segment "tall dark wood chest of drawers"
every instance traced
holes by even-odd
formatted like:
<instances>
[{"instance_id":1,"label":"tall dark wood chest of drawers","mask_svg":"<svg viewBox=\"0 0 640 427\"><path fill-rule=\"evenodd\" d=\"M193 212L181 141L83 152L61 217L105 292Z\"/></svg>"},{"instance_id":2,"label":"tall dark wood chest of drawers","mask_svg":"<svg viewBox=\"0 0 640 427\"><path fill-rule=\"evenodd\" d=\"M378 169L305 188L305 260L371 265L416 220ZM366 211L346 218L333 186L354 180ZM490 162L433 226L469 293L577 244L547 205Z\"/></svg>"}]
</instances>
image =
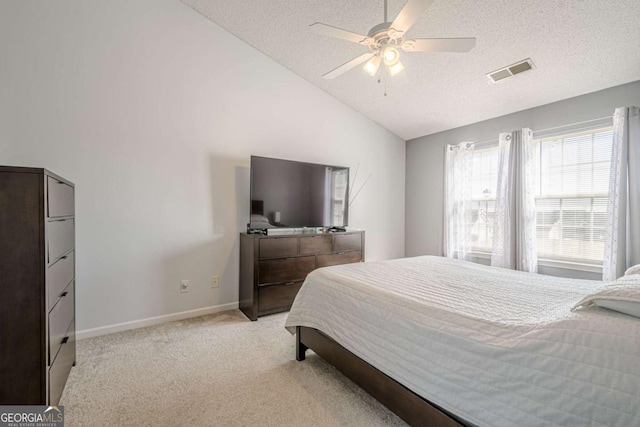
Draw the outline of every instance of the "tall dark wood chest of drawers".
<instances>
[{"instance_id":1,"label":"tall dark wood chest of drawers","mask_svg":"<svg viewBox=\"0 0 640 427\"><path fill-rule=\"evenodd\" d=\"M57 405L72 366L75 362L75 231L74 184L44 169L0 166L0 404L38 404Z\"/></svg>"},{"instance_id":2,"label":"tall dark wood chest of drawers","mask_svg":"<svg viewBox=\"0 0 640 427\"><path fill-rule=\"evenodd\" d=\"M256 320L260 316L289 310L297 293L308 273L320 267L364 261L364 231L354 231L323 234L300 234L280 236L269 236L241 233L240 238L240 266L239 307L249 319Z\"/></svg>"}]
</instances>

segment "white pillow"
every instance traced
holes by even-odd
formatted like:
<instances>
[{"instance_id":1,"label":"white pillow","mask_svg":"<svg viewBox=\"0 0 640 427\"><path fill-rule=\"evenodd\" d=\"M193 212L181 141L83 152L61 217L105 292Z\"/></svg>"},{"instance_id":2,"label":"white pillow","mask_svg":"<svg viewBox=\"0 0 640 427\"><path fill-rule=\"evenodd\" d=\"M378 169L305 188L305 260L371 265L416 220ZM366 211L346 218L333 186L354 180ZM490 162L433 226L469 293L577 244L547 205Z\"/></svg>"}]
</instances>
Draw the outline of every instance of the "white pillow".
<instances>
[{"instance_id":1,"label":"white pillow","mask_svg":"<svg viewBox=\"0 0 640 427\"><path fill-rule=\"evenodd\" d=\"M640 303L636 301L617 300L601 299L594 300L594 304L599 306L640 318Z\"/></svg>"},{"instance_id":2,"label":"white pillow","mask_svg":"<svg viewBox=\"0 0 640 427\"><path fill-rule=\"evenodd\" d=\"M262 222L269 223L269 221L265 216L254 214L253 215L252 213L250 222Z\"/></svg>"},{"instance_id":3,"label":"white pillow","mask_svg":"<svg viewBox=\"0 0 640 427\"><path fill-rule=\"evenodd\" d=\"M624 275L627 276L627 275L640 274L640 264L638 264L631 267L626 270Z\"/></svg>"},{"instance_id":4,"label":"white pillow","mask_svg":"<svg viewBox=\"0 0 640 427\"><path fill-rule=\"evenodd\" d=\"M572 308L573 311L579 307L587 307L596 305L627 314L636 317L640 318L640 275L636 274L622 277L613 282L607 284L600 288L595 292L585 297Z\"/></svg>"}]
</instances>

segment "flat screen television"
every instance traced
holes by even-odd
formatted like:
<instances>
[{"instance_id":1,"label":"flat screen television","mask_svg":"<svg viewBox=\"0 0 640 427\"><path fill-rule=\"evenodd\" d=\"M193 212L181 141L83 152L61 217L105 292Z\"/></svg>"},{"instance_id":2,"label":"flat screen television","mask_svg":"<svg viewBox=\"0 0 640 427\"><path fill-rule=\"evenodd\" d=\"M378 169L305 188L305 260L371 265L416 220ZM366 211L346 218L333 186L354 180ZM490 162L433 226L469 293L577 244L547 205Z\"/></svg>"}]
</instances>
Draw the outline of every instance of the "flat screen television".
<instances>
[{"instance_id":1,"label":"flat screen television","mask_svg":"<svg viewBox=\"0 0 640 427\"><path fill-rule=\"evenodd\" d=\"M248 228L254 229L316 227L344 227L348 225L349 167L334 166L255 156L251 156L251 176L250 181L251 215Z\"/></svg>"}]
</instances>

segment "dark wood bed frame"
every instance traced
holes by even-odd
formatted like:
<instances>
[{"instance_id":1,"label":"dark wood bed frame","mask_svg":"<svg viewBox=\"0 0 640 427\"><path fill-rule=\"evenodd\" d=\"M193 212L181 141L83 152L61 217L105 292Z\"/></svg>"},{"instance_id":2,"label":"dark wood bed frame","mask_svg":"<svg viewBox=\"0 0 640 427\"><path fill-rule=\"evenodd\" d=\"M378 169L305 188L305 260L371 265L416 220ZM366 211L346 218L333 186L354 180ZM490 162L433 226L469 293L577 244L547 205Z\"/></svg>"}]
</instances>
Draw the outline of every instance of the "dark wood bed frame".
<instances>
[{"instance_id":1,"label":"dark wood bed frame","mask_svg":"<svg viewBox=\"0 0 640 427\"><path fill-rule=\"evenodd\" d=\"M470 424L419 396L401 384L369 364L346 349L324 333L312 328L301 326L296 326L296 359L300 361L304 360L306 350L310 349L326 361L401 418L412 426L443 426L450 427L470 426Z\"/></svg>"}]
</instances>

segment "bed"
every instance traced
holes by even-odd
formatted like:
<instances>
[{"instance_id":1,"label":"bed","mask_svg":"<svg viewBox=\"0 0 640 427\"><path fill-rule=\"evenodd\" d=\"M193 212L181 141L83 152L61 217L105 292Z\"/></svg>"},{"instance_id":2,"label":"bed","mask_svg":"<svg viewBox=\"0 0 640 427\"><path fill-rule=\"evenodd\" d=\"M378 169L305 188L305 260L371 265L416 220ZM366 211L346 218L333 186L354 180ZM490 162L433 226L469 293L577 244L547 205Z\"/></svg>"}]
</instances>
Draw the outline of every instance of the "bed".
<instances>
[{"instance_id":1,"label":"bed","mask_svg":"<svg viewBox=\"0 0 640 427\"><path fill-rule=\"evenodd\" d=\"M319 269L309 274L295 300L285 325L289 331L296 334L298 360L303 360L306 348L312 349L412 425L532 426L539 425L586 426L623 426L640 425L640 319L598 307L571 311L574 305L599 286L600 282L560 278L496 268L440 257L416 257L389 261L362 263Z\"/></svg>"}]
</instances>

